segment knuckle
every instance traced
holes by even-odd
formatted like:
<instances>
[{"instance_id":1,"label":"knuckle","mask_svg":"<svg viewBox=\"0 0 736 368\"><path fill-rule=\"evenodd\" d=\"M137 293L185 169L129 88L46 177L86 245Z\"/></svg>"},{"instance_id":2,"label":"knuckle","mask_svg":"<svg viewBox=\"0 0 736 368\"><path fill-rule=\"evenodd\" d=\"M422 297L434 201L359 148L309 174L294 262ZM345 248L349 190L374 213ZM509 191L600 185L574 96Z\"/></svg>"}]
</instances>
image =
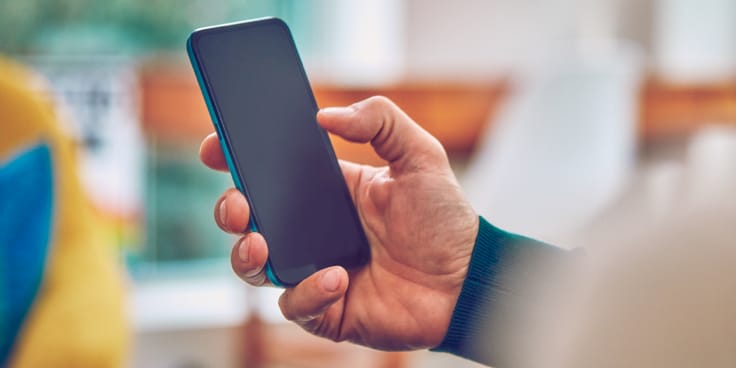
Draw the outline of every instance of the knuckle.
<instances>
[{"instance_id":1,"label":"knuckle","mask_svg":"<svg viewBox=\"0 0 736 368\"><path fill-rule=\"evenodd\" d=\"M231 264L234 273L242 280L248 284L257 287L266 285L269 282L263 270L263 265L254 267L243 267L238 263L241 262L234 257L238 257L234 255Z\"/></svg>"},{"instance_id":2,"label":"knuckle","mask_svg":"<svg viewBox=\"0 0 736 368\"><path fill-rule=\"evenodd\" d=\"M451 170L448 156L442 144L435 138L428 135L428 140L420 146L416 147L412 156L415 168L423 170L435 170L439 169L444 170Z\"/></svg>"},{"instance_id":3,"label":"knuckle","mask_svg":"<svg viewBox=\"0 0 736 368\"><path fill-rule=\"evenodd\" d=\"M366 107L378 109L393 108L394 104L388 97L381 95L375 95L365 100Z\"/></svg>"},{"instance_id":4,"label":"knuckle","mask_svg":"<svg viewBox=\"0 0 736 368\"><path fill-rule=\"evenodd\" d=\"M257 275L249 278L245 278L245 281L250 285L256 287L261 287L266 285L267 283L267 279L264 274L259 274Z\"/></svg>"},{"instance_id":5,"label":"knuckle","mask_svg":"<svg viewBox=\"0 0 736 368\"><path fill-rule=\"evenodd\" d=\"M263 265L261 265L254 268L249 269L244 271L242 274L245 279L252 280L261 279L265 279L265 274L263 271Z\"/></svg>"},{"instance_id":6,"label":"knuckle","mask_svg":"<svg viewBox=\"0 0 736 368\"><path fill-rule=\"evenodd\" d=\"M428 154L435 157L446 157L447 155L445 148L441 142L433 135L427 131L420 127L421 131L420 130L419 134L420 139L417 141L421 142L422 150L423 151Z\"/></svg>"},{"instance_id":7,"label":"knuckle","mask_svg":"<svg viewBox=\"0 0 736 368\"><path fill-rule=\"evenodd\" d=\"M442 144L437 138L431 135L428 136L430 136L430 140L431 150L435 156L436 157L442 160L447 160L447 153L444 146Z\"/></svg>"}]
</instances>

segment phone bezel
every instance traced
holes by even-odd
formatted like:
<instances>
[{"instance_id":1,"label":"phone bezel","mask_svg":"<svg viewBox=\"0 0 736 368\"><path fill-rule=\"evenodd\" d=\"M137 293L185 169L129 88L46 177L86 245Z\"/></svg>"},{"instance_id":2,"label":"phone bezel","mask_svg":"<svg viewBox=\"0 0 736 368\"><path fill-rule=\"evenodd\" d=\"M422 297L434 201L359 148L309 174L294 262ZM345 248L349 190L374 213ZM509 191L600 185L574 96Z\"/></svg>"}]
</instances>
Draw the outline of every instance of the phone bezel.
<instances>
[{"instance_id":1,"label":"phone bezel","mask_svg":"<svg viewBox=\"0 0 736 368\"><path fill-rule=\"evenodd\" d=\"M302 62L298 55L296 45L288 25L281 19L274 17L256 19L200 28L192 32L187 40L187 51L210 116L218 136L230 172L236 187L244 194L251 208L249 227L250 231L259 231L258 211L252 205L243 174L238 168L237 157L232 153L229 136L226 128L222 122L217 104L210 94L211 86L204 75L196 45L198 38L204 34L235 31L245 28L276 24L287 33L289 41L297 56L297 60L315 115L318 110L317 104ZM352 213L359 230L364 246L359 248L359 252L353 255L335 259L334 263L350 268L358 267L366 263L370 255L367 238L346 184L343 182L344 199L352 206ZM265 271L268 278L274 285L284 287L294 286L312 272L300 272L297 277L285 277L285 274L291 274L291 270L308 269L309 265L282 270L274 269L270 255L265 265ZM326 151L330 157L334 174L342 178L342 173L329 137L325 130L318 126ZM301 273L306 273L304 277Z\"/></svg>"}]
</instances>

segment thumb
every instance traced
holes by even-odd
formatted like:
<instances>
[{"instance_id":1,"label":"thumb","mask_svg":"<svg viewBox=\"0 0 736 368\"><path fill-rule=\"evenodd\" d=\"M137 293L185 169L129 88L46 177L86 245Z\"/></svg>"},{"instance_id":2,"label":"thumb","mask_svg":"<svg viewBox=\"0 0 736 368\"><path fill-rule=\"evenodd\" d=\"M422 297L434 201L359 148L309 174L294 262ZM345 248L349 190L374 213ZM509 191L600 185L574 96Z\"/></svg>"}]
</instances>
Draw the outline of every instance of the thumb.
<instances>
[{"instance_id":1,"label":"thumb","mask_svg":"<svg viewBox=\"0 0 736 368\"><path fill-rule=\"evenodd\" d=\"M279 306L285 318L298 324L308 331L313 332L315 326L321 325L328 308L343 297L347 290L349 281L347 273L344 268L338 266L324 269L312 275L304 280L295 287L285 290L279 300Z\"/></svg>"},{"instance_id":2,"label":"thumb","mask_svg":"<svg viewBox=\"0 0 736 368\"><path fill-rule=\"evenodd\" d=\"M392 169L402 170L435 165L439 162L447 162L446 154L439 141L418 125L387 97L375 96L346 107L331 107L320 110L317 115L317 120L323 128L349 141L361 143L370 142L377 154L389 163Z\"/></svg>"}]
</instances>

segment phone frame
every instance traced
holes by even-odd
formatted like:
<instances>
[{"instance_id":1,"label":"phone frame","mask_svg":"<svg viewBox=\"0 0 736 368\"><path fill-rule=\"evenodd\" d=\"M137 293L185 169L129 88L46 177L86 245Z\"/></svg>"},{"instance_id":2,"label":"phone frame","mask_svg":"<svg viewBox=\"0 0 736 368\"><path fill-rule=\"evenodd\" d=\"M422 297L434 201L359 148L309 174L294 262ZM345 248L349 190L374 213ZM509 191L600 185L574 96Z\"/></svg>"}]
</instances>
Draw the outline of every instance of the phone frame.
<instances>
[{"instance_id":1,"label":"phone frame","mask_svg":"<svg viewBox=\"0 0 736 368\"><path fill-rule=\"evenodd\" d=\"M267 23L275 23L286 31L292 47L297 50L293 36L287 24L281 19L274 17L264 17L255 19L199 28L193 31L189 36L186 43L187 53L195 73L200 90L203 96L212 122L214 126L232 178L236 188L244 194L250 207L250 216L248 230L258 232L258 218L257 211L253 206L246 187L240 179L242 174L238 169L235 158L231 151L230 138L226 133L219 116L218 109L209 92L211 86L207 82L204 77L198 56L193 45L194 39L203 33L212 32L220 32L235 28L258 26ZM270 255L265 264L265 273L269 281L276 286L281 287L295 286L295 284L283 281L277 275L272 266ZM339 166L338 161L327 132L320 128L321 136L333 163L333 168L342 178L342 172ZM303 78L308 90L308 94L316 112L318 106L305 71L301 58L297 57L297 61ZM367 245L367 239L346 184L344 186L345 198L353 208L354 219L360 227L360 231L364 241ZM369 247L364 247L362 253L357 256L367 262L370 256Z\"/></svg>"}]
</instances>

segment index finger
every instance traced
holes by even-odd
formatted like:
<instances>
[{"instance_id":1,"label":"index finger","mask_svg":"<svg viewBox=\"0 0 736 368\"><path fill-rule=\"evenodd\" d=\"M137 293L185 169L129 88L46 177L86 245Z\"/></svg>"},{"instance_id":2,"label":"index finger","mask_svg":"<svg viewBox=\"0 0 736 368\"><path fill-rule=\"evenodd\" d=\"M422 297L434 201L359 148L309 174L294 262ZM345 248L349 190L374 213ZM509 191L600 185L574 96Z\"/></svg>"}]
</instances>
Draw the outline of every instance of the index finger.
<instances>
[{"instance_id":1,"label":"index finger","mask_svg":"<svg viewBox=\"0 0 736 368\"><path fill-rule=\"evenodd\" d=\"M213 132L206 137L201 143L199 152L201 161L207 166L215 170L228 172L229 169L218 138L217 134Z\"/></svg>"}]
</instances>

